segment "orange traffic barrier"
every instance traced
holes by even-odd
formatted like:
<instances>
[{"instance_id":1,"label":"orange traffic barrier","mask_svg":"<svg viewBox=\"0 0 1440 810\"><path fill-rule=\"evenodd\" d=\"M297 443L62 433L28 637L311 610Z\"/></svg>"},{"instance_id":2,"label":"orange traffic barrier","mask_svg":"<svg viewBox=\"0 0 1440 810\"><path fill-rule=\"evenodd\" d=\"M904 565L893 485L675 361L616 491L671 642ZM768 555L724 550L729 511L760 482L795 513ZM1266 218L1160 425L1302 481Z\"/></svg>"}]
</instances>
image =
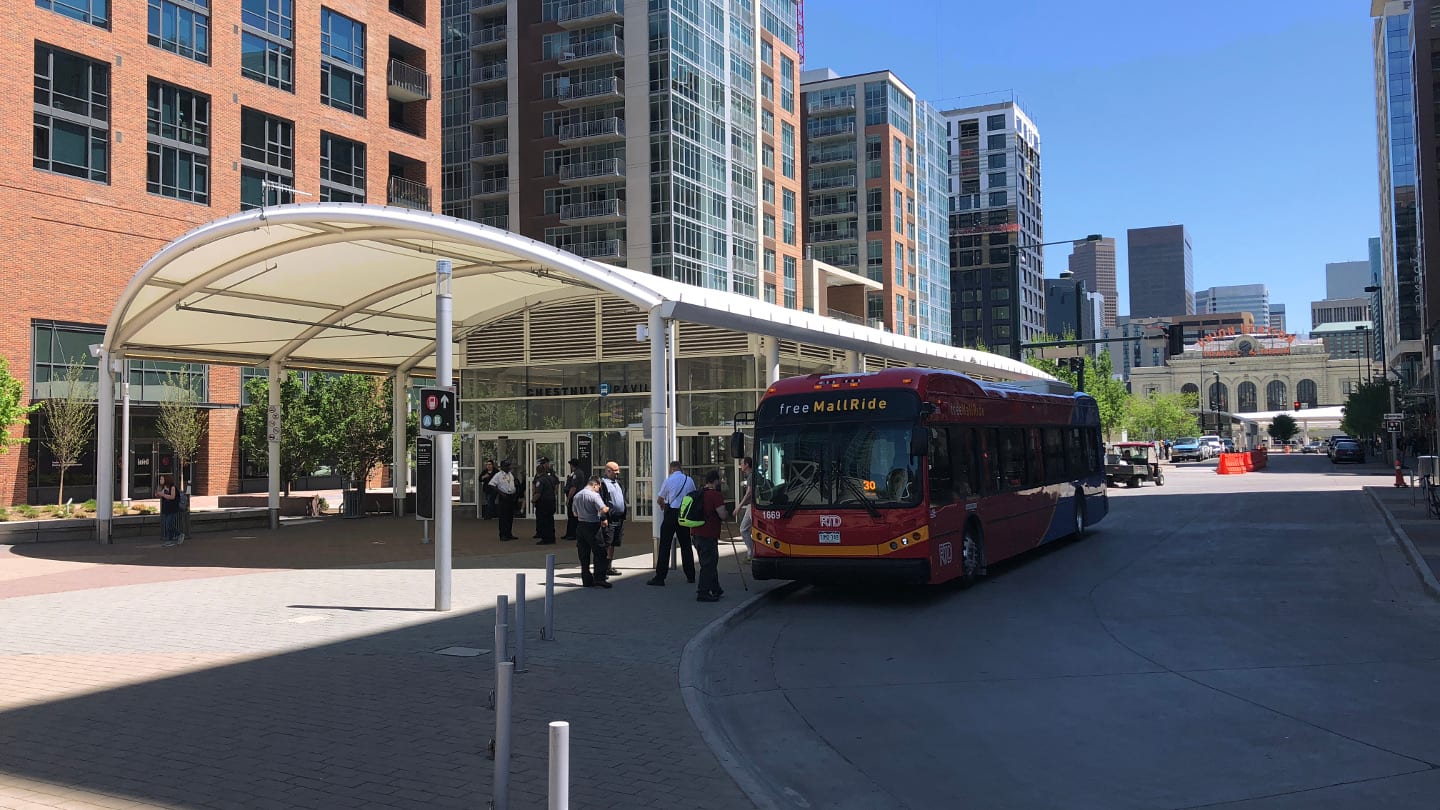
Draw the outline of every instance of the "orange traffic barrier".
<instances>
[{"instance_id":1,"label":"orange traffic barrier","mask_svg":"<svg viewBox=\"0 0 1440 810\"><path fill-rule=\"evenodd\" d=\"M1249 452L1253 463L1253 469L1258 470L1264 470L1268 465L1268 451L1264 448L1259 448Z\"/></svg>"},{"instance_id":2,"label":"orange traffic barrier","mask_svg":"<svg viewBox=\"0 0 1440 810\"><path fill-rule=\"evenodd\" d=\"M1217 468L1217 474L1224 475L1233 475L1244 474L1246 469L1240 453L1222 453L1219 457L1219 462Z\"/></svg>"},{"instance_id":3,"label":"orange traffic barrier","mask_svg":"<svg viewBox=\"0 0 1440 810\"><path fill-rule=\"evenodd\" d=\"M1249 452L1242 452L1234 454L1239 456L1241 463L1245 472L1253 472L1255 468L1254 463L1253 454Z\"/></svg>"}]
</instances>

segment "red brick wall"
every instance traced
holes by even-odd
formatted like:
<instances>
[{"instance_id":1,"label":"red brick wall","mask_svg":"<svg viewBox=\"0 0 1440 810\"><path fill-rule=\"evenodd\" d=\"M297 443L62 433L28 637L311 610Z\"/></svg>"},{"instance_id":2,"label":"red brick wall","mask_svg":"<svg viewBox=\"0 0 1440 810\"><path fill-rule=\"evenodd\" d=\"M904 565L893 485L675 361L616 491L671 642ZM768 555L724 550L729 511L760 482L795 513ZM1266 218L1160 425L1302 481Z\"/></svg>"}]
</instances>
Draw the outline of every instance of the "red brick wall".
<instances>
[{"instance_id":1,"label":"red brick wall","mask_svg":"<svg viewBox=\"0 0 1440 810\"><path fill-rule=\"evenodd\" d=\"M0 320L0 351L30 393L31 319L52 319L104 325L121 291L141 266L170 240L199 225L239 211L240 110L247 106L295 121L295 185L318 200L320 130L367 143L367 189L370 202L385 203L390 151L427 162L434 206L439 208L440 117L439 0L426 0L425 27L389 11L386 4L335 0L325 6L367 24L367 118L360 118L319 103L319 4L296 4L295 94L284 92L240 76L240 0L216 0L211 14L212 54L209 66L155 48L146 43L146 6L142 3L111 3L116 17L109 32L36 6L29 1L9 5L7 33L0 41L0 123L11 136L0 140L0 283L6 309ZM104 184L33 169L33 61L36 42L68 50L111 66L110 181ZM149 194L145 191L147 78L151 77L211 96L211 203L202 205ZM385 79L391 35L424 50L434 96L425 106L425 139L389 127ZM207 494L232 490L238 475L234 410L213 411L204 454L208 469L198 474ZM24 448L0 455L0 504L23 502L25 497ZM212 402L238 402L238 370L212 369Z\"/></svg>"}]
</instances>

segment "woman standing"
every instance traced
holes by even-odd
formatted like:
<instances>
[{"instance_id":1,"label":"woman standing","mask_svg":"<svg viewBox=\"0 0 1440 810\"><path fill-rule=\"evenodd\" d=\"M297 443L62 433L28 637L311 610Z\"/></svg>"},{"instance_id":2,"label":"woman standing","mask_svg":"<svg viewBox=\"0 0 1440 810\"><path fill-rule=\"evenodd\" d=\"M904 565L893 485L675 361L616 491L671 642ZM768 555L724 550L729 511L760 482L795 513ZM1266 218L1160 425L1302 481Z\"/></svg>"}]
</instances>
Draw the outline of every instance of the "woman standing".
<instances>
[{"instance_id":1,"label":"woman standing","mask_svg":"<svg viewBox=\"0 0 1440 810\"><path fill-rule=\"evenodd\" d=\"M496 502L497 494L496 490L489 486L490 481L498 470L493 460L487 458L479 478L479 483L482 495L482 519L488 520L496 517Z\"/></svg>"},{"instance_id":2,"label":"woman standing","mask_svg":"<svg viewBox=\"0 0 1440 810\"><path fill-rule=\"evenodd\" d=\"M173 547L183 542L183 537L179 537L177 527L180 508L179 493L171 475L161 475L159 490L162 537L162 546L167 547Z\"/></svg>"}]
</instances>

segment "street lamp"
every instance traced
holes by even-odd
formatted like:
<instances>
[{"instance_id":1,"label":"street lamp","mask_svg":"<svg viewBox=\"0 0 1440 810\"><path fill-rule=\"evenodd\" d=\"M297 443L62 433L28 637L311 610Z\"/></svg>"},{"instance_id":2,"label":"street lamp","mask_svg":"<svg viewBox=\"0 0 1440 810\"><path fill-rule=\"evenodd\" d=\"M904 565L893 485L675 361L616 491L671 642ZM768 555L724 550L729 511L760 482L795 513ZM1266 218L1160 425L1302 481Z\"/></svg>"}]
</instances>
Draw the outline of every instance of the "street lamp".
<instances>
[{"instance_id":1,"label":"street lamp","mask_svg":"<svg viewBox=\"0 0 1440 810\"><path fill-rule=\"evenodd\" d=\"M1009 354L1014 359L1021 359L1021 333L1023 305L1019 295L1020 288L1018 256L1021 248L1034 248L1079 242L1096 242L1104 238L1102 234L1090 234L1082 239L1062 240L1021 245L1019 240L1023 233L1018 231L1016 242L1010 245L1010 283L1009 287L1011 316L1010 323Z\"/></svg>"}]
</instances>

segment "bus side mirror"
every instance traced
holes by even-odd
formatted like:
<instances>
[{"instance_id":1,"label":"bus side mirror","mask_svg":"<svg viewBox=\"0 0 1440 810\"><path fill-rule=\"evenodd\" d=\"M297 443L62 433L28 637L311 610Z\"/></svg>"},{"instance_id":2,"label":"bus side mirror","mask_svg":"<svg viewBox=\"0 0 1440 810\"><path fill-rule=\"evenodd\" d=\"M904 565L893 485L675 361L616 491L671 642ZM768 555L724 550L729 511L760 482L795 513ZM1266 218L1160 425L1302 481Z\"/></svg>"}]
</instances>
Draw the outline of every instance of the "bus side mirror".
<instances>
[{"instance_id":1,"label":"bus side mirror","mask_svg":"<svg viewBox=\"0 0 1440 810\"><path fill-rule=\"evenodd\" d=\"M746 456L745 437L743 431L734 431L730 437L730 453L733 459L742 459Z\"/></svg>"},{"instance_id":2,"label":"bus side mirror","mask_svg":"<svg viewBox=\"0 0 1440 810\"><path fill-rule=\"evenodd\" d=\"M930 434L928 429L923 427L915 427L911 433L909 454L914 457L923 457L928 455L930 440Z\"/></svg>"}]
</instances>

